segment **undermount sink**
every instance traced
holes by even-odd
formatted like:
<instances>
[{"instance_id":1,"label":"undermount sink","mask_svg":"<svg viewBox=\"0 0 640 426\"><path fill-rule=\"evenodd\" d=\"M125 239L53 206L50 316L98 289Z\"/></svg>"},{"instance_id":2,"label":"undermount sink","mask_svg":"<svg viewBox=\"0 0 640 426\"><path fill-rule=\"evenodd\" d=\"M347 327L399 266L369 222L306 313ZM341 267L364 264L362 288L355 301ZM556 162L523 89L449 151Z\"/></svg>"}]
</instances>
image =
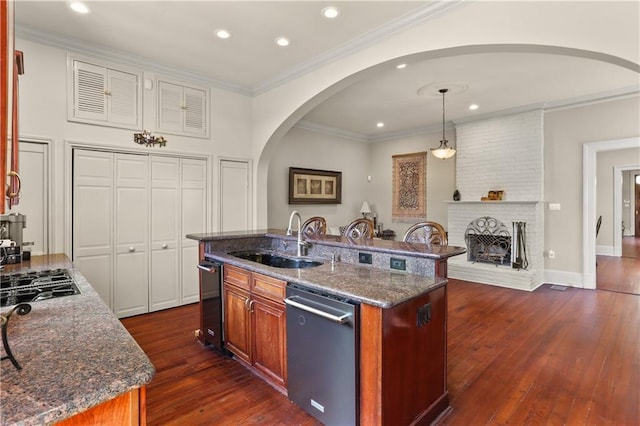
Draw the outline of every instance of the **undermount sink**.
<instances>
[{"instance_id":1,"label":"undermount sink","mask_svg":"<svg viewBox=\"0 0 640 426\"><path fill-rule=\"evenodd\" d=\"M240 251L238 252L230 252L229 254L235 257L263 264L264 265L280 268L289 268L296 269L314 267L322 265L323 262L313 260L291 257L282 256L274 253L250 251Z\"/></svg>"}]
</instances>

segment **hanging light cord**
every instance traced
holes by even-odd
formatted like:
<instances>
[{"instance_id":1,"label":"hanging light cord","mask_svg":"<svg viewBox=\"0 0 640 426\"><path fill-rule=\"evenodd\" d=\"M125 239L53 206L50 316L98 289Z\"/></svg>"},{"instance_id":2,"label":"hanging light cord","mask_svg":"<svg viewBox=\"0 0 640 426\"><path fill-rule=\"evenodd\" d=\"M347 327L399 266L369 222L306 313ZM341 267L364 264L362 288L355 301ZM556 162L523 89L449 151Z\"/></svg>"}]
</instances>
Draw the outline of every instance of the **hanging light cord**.
<instances>
[{"instance_id":1,"label":"hanging light cord","mask_svg":"<svg viewBox=\"0 0 640 426\"><path fill-rule=\"evenodd\" d=\"M445 146L448 141L445 139L445 93L449 90L445 88L439 90L442 95L442 140L441 142L445 144Z\"/></svg>"}]
</instances>

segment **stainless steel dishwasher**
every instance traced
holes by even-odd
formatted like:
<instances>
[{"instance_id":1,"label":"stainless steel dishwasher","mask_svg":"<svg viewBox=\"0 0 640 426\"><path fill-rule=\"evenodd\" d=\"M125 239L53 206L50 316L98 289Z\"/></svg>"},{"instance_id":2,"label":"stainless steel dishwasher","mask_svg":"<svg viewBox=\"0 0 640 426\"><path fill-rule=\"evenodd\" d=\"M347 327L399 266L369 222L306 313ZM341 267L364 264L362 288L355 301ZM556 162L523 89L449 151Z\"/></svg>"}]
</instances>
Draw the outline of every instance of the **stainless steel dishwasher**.
<instances>
[{"instance_id":1,"label":"stainless steel dishwasher","mask_svg":"<svg viewBox=\"0 0 640 426\"><path fill-rule=\"evenodd\" d=\"M359 305L349 300L318 292L311 289L290 284L286 291L288 394L289 398L308 413L327 425L354 425L358 424L359 379L358 375L359 345L358 319Z\"/></svg>"}]
</instances>

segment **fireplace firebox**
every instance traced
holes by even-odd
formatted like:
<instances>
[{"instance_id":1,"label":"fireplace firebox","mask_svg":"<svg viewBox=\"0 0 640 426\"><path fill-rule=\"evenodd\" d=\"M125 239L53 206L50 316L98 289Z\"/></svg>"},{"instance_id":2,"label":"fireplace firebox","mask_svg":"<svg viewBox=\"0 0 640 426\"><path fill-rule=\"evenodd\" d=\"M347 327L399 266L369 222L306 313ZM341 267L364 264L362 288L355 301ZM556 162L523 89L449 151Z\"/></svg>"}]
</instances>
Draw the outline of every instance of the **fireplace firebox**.
<instances>
[{"instance_id":1,"label":"fireplace firebox","mask_svg":"<svg viewBox=\"0 0 640 426\"><path fill-rule=\"evenodd\" d=\"M512 238L507 227L500 221L492 217L484 216L476 219L467 226L465 233L465 241L467 249L467 260L473 262L481 262L499 265L511 266L512 246Z\"/></svg>"}]
</instances>

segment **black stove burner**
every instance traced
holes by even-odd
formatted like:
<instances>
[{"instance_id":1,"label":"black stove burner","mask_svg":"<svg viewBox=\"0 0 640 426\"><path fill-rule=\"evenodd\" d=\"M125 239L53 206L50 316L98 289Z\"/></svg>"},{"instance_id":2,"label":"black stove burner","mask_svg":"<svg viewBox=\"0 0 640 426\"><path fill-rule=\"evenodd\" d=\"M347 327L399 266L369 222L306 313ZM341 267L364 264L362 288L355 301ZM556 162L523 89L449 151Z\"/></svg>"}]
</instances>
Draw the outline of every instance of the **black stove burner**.
<instances>
[{"instance_id":1,"label":"black stove burner","mask_svg":"<svg viewBox=\"0 0 640 426\"><path fill-rule=\"evenodd\" d=\"M55 269L38 271L32 270L0 275L0 306L14 305L20 303L31 302L72 295L80 293L73 278L67 269Z\"/></svg>"}]
</instances>

